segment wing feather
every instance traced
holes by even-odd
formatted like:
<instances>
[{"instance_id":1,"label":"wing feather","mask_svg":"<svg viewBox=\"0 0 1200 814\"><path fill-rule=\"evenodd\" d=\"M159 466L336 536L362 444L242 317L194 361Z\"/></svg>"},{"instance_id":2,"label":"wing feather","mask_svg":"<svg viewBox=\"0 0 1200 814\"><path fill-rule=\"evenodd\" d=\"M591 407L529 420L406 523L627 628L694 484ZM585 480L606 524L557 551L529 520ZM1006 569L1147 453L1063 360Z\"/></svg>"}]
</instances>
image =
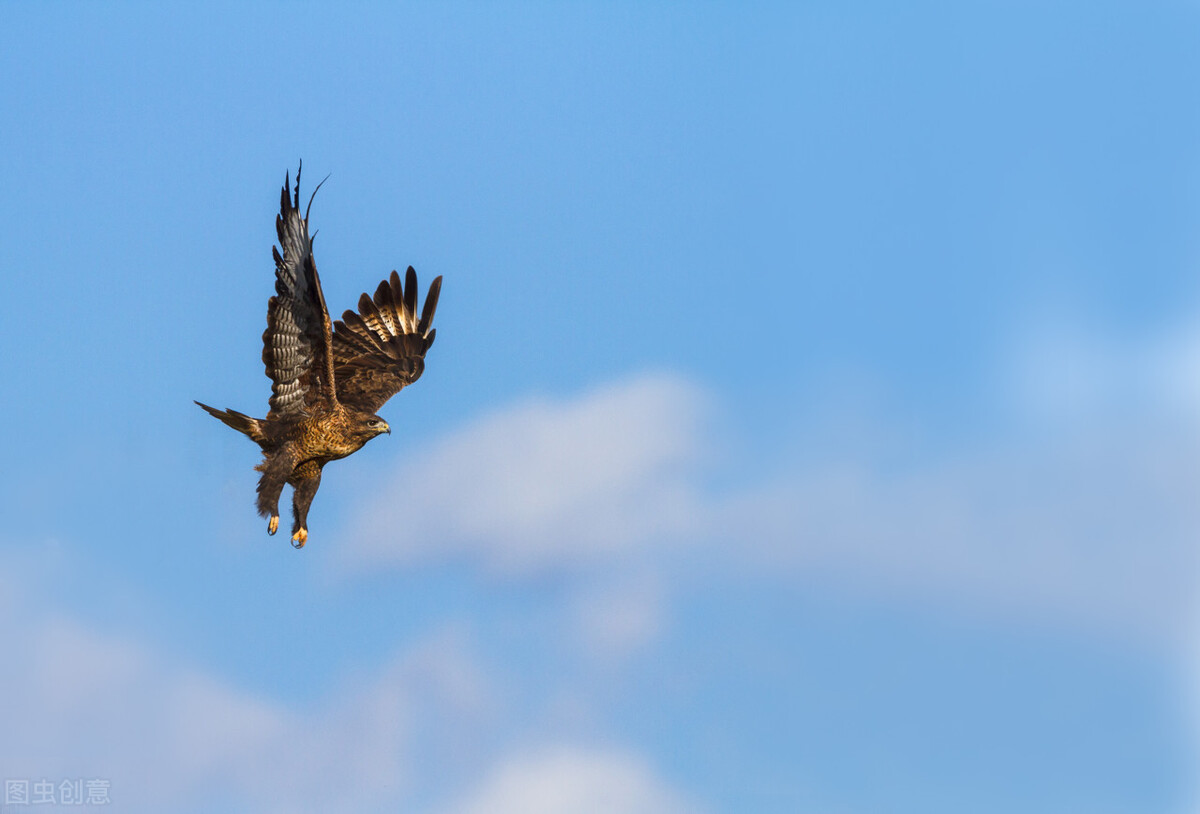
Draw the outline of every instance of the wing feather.
<instances>
[{"instance_id":1,"label":"wing feather","mask_svg":"<svg viewBox=\"0 0 1200 814\"><path fill-rule=\"evenodd\" d=\"M316 403L337 404L331 344L331 324L312 252L312 240L308 232L307 212L303 218L298 210L300 175L299 169L294 192L289 199L290 178L286 176L281 195L281 207L276 222L279 247L272 247L276 268L276 295L270 298L268 305L267 327L263 335L263 358L266 374L272 381L269 416L295 417Z\"/></svg>"},{"instance_id":2,"label":"wing feather","mask_svg":"<svg viewBox=\"0 0 1200 814\"><path fill-rule=\"evenodd\" d=\"M382 348L382 337L391 336L393 332L383 311L365 292L360 297L358 304L361 319L368 329L372 338L377 340Z\"/></svg>"},{"instance_id":3,"label":"wing feather","mask_svg":"<svg viewBox=\"0 0 1200 814\"><path fill-rule=\"evenodd\" d=\"M403 284L395 270L376 290L373 298L364 293L359 299L358 312L348 311L333 325L332 350L337 396L342 404L368 412L375 412L393 395L419 378L424 369L424 356L437 334L431 327L441 287L440 275L431 285L419 320L417 316L418 285L415 271L409 266Z\"/></svg>"},{"instance_id":4,"label":"wing feather","mask_svg":"<svg viewBox=\"0 0 1200 814\"><path fill-rule=\"evenodd\" d=\"M440 292L442 280L440 275L433 282L427 295L420 319L416 329L417 333L423 336L428 335L429 345L433 342L433 332L429 331Z\"/></svg>"},{"instance_id":5,"label":"wing feather","mask_svg":"<svg viewBox=\"0 0 1200 814\"><path fill-rule=\"evenodd\" d=\"M414 269L410 266L407 270L404 291L402 316L405 331L409 333L416 333L417 281Z\"/></svg>"},{"instance_id":6,"label":"wing feather","mask_svg":"<svg viewBox=\"0 0 1200 814\"><path fill-rule=\"evenodd\" d=\"M383 329L389 336L402 332L402 327L392 319L395 312L395 305L391 289L387 281L382 281L376 289L372 302L378 312Z\"/></svg>"}]
</instances>

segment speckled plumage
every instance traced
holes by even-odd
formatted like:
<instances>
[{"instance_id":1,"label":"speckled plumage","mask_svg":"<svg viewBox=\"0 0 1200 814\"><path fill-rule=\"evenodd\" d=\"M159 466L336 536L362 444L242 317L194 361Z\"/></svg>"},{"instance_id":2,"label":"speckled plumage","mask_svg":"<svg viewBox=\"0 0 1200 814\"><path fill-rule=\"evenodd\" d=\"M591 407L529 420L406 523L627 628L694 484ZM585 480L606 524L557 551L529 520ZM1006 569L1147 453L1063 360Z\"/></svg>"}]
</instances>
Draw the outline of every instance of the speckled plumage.
<instances>
[{"instance_id":1,"label":"speckled plumage","mask_svg":"<svg viewBox=\"0 0 1200 814\"><path fill-rule=\"evenodd\" d=\"M273 386L266 418L258 419L233 410L218 410L197 402L205 411L257 442L263 452L257 502L259 514L270 518L269 534L277 528L279 498L285 484L293 486L293 544L300 548L307 539L307 515L326 463L352 454L373 437L391 430L375 413L391 396L420 377L424 369L424 356L436 337L431 325L440 292L441 276L433 280L418 318L416 274L409 266L403 284L395 270L377 289L374 298L361 295L358 312L346 311L341 320L331 323L313 258L307 211L302 218L298 210L300 171L291 198L286 177L276 224L280 247L273 250L276 267L276 295L269 299L267 327L263 335L263 363Z\"/></svg>"}]
</instances>

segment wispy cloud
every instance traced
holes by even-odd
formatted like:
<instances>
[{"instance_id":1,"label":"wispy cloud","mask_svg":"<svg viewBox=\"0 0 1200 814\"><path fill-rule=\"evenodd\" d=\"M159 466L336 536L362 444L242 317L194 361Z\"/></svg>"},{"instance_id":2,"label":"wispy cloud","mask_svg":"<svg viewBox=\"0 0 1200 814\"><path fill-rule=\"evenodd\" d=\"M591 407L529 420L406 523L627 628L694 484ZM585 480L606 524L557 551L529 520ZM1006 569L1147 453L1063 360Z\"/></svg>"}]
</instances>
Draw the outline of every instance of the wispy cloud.
<instances>
[{"instance_id":1,"label":"wispy cloud","mask_svg":"<svg viewBox=\"0 0 1200 814\"><path fill-rule=\"evenodd\" d=\"M499 579L526 580L550 572L570 575L558 627L589 667L618 665L669 635L674 579L683 572L708 580L774 580L790 586L813 580L953 607L993 610L1178 642L1195 623L1200 444L1185 409L1194 347L1185 341L1135 358L1159 371L1141 409L1116 408L1090 396L1065 413L1051 410L1002 437L978 438L897 468L858 448L713 487L711 437L725 435L702 388L671 376L642 376L558 401L528 401L483 417L407 459L358 514L368 519L349 554L356 568L405 567L441 561L462 561ZM466 634L442 631L404 648L377 675L339 690L310 709L299 709L166 655L151 643L94 627L40 603L21 584L55 577L0 561L0 639L8 648L0 667L0 695L7 703L0 762L8 776L108 776L127 811L178 810L188 801L259 811L430 810L454 814L518 811L683 812L694 807L635 752L586 746L589 738L557 740L570 726L547 725L528 749L528 729L494 711L495 677L479 662ZM1119 381L1132 362L1095 353L1094 378ZM593 702L594 689L569 676L551 694L586 705ZM552 719L551 700L520 713ZM452 764L436 790L428 777Z\"/></svg>"},{"instance_id":2,"label":"wispy cloud","mask_svg":"<svg viewBox=\"0 0 1200 814\"><path fill-rule=\"evenodd\" d=\"M8 778L101 778L110 781L110 797L125 811L195 810L320 811L396 810L424 781L414 775L429 755L451 755L464 728L479 718L488 702L487 686L459 635L436 635L402 652L374 679L345 689L312 710L294 708L240 687L195 665L183 664L146 641L100 630L42 606L31 594L12 590L0 630L7 651L0 672L0 697L5 701L4 736L0 741L0 766ZM11 585L31 579L7 564L0 571L0 583Z\"/></svg>"},{"instance_id":3,"label":"wispy cloud","mask_svg":"<svg viewBox=\"0 0 1200 814\"><path fill-rule=\"evenodd\" d=\"M833 580L897 595L1061 620L1176 641L1190 629L1200 512L1189 486L1200 478L1200 425L1188 418L1200 344L1192 333L1181 331L1144 345L1036 332L1012 344L1022 349L1011 365L997 365L995 384L1010 413L1010 425L896 467L863 447L778 467L769 477L712 487L710 438L730 436L714 419L713 396L673 376L643 376L563 400L525 402L479 419L406 460L355 515L365 519L350 555L358 567L408 567L425 562L459 561L511 579L560 568L593 576L582 583L578 629L601 645L653 636L665 612L662 591L652 603L628 585L658 581L664 567L709 567L719 573ZM877 409L870 409L883 436L897 431Z\"/></svg>"},{"instance_id":4,"label":"wispy cloud","mask_svg":"<svg viewBox=\"0 0 1200 814\"><path fill-rule=\"evenodd\" d=\"M570 618L573 640L588 658L617 663L625 657L641 651L658 639L667 623L664 590L660 579L647 572L623 575L618 580L587 583L577 594Z\"/></svg>"},{"instance_id":5,"label":"wispy cloud","mask_svg":"<svg viewBox=\"0 0 1200 814\"><path fill-rule=\"evenodd\" d=\"M1177 647L1193 633L1200 582L1200 504L1195 499L1195 484L1200 482L1200 335L1192 324L1177 325L1151 336L1125 337L1065 318L1028 325L1008 343L1009 354L996 362L988 389L996 410L984 420L984 428L954 444L923 452L899 467L863 448L792 467L781 477L723 497L723 536L758 543L740 548L739 558L763 558L758 567L836 580L895 595L1054 622L1066 622ZM880 435L898 431L876 410Z\"/></svg>"},{"instance_id":6,"label":"wispy cloud","mask_svg":"<svg viewBox=\"0 0 1200 814\"><path fill-rule=\"evenodd\" d=\"M1048 443L992 444L901 471L885 471L866 460L843 461L792 475L788 481L732 499L726 507L726 532L750 543L739 547L742 569L843 583L895 596L1023 617L1097 626L1127 636L1180 643L1192 628L1191 611L1195 602L1200 512L1191 489L1200 477L1200 447L1192 441L1154 436L1118 439L1098 432Z\"/></svg>"},{"instance_id":7,"label":"wispy cloud","mask_svg":"<svg viewBox=\"0 0 1200 814\"><path fill-rule=\"evenodd\" d=\"M1195 427L1200 420L1200 318L1178 322L1132 335L1120 335L1079 314L1061 310L1031 318L1023 331L1013 340L996 376L997 395L1031 421L1052 425L1114 422L1172 421Z\"/></svg>"},{"instance_id":8,"label":"wispy cloud","mask_svg":"<svg viewBox=\"0 0 1200 814\"><path fill-rule=\"evenodd\" d=\"M530 400L482 418L408 458L357 513L364 520L351 530L348 557L355 566L405 565L447 559L465 560L497 573L526 574L579 566L628 554L644 543L659 545L699 530L700 508L688 480L702 451L701 430L706 402L700 390L673 376L643 376L562 401Z\"/></svg>"},{"instance_id":9,"label":"wispy cloud","mask_svg":"<svg viewBox=\"0 0 1200 814\"><path fill-rule=\"evenodd\" d=\"M345 684L313 708L296 708L239 687L199 666L186 664L145 640L100 630L40 602L38 585L68 563L16 562L0 560L0 638L7 648L0 669L0 698L4 698L4 738L0 740L0 775L10 779L107 779L110 799L124 811L227 811L292 812L435 811L456 814L547 813L682 814L696 810L636 753L555 740L553 746L533 749L512 744L527 727L505 718L488 673L474 657L469 634L453 626L403 649L373 677ZM644 640L651 620L619 617L590 622L603 628L596 637L621 650ZM647 595L638 589L633 606L641 607ZM581 611L589 619L597 610L585 602Z\"/></svg>"},{"instance_id":10,"label":"wispy cloud","mask_svg":"<svg viewBox=\"0 0 1200 814\"><path fill-rule=\"evenodd\" d=\"M447 810L443 814L604 814L688 814L699 810L662 781L645 761L634 755L612 750L558 747L527 754L521 754L505 759L490 772L477 789Z\"/></svg>"}]
</instances>

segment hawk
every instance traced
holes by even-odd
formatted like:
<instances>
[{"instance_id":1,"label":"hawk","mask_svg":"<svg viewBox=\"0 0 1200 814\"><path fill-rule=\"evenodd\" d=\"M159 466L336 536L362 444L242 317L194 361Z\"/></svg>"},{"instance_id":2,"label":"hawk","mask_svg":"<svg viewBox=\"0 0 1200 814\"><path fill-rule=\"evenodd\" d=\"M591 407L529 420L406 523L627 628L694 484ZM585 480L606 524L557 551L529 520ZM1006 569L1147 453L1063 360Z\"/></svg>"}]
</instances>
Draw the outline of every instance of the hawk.
<instances>
[{"instance_id":1,"label":"hawk","mask_svg":"<svg viewBox=\"0 0 1200 814\"><path fill-rule=\"evenodd\" d=\"M208 413L259 444L264 458L255 469L262 473L257 488L257 510L268 519L268 534L276 534L279 522L278 504L285 483L293 486L293 547L302 548L308 539L307 514L319 486L324 465L354 453L374 437L391 431L387 422L375 413L389 398L422 376L425 355L437 335L431 326L443 278L433 280L418 316L416 273L408 266L403 282L395 270L378 286L373 297L361 294L357 312L349 310L331 324L313 255L307 220L315 189L302 218L299 212L300 169L289 199L290 177L286 174L276 226L280 246L273 249L277 294L269 299L262 360L273 387L266 418L258 419L231 409L219 410L195 401Z\"/></svg>"}]
</instances>

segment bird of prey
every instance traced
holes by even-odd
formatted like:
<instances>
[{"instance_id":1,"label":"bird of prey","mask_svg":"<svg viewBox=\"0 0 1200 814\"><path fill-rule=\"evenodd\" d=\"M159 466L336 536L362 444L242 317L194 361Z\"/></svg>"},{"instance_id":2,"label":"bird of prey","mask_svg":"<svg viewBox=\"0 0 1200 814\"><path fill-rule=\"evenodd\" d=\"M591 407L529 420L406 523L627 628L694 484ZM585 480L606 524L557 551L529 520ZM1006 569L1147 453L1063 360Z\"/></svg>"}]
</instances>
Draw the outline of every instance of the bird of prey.
<instances>
[{"instance_id":1,"label":"bird of prey","mask_svg":"<svg viewBox=\"0 0 1200 814\"><path fill-rule=\"evenodd\" d=\"M356 311L348 310L332 325L314 261L308 227L309 204L302 218L299 212L300 169L290 198L290 179L286 174L276 226L280 246L273 249L277 292L269 301L262 359L273 386L267 416L259 420L231 409L219 410L196 401L204 410L257 443L263 451L257 495L258 514L268 518L268 533L274 535L279 525L278 503L285 483L293 486L293 547L302 548L308 539L307 513L320 484L323 467L330 461L349 456L374 437L391 431L387 422L375 413L389 398L422 376L425 356L437 333L431 326L443 278L433 280L418 316L417 281L413 267L408 267L403 283L395 270L378 286L373 298L362 294Z\"/></svg>"}]
</instances>

